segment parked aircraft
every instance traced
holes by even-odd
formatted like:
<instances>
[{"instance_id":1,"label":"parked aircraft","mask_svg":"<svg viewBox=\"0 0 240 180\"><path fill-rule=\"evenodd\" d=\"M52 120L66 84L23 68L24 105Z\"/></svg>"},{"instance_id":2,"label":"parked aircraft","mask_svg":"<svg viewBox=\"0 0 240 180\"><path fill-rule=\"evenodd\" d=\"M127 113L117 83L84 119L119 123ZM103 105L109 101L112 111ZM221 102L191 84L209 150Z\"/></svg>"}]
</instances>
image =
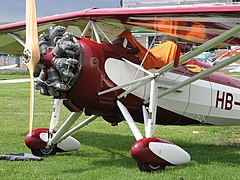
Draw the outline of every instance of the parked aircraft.
<instances>
[{"instance_id":1,"label":"parked aircraft","mask_svg":"<svg viewBox=\"0 0 240 180\"><path fill-rule=\"evenodd\" d=\"M54 155L58 152L76 150L80 147L79 141L70 136L100 116L112 125L116 125L125 120L128 124L136 140L131 149L132 156L136 161L140 170L149 172L163 170L166 166L183 164L190 161L190 155L180 147L171 142L154 136L156 124L173 125L205 124L210 125L239 125L240 99L240 80L216 71L221 68L240 59L239 53L230 57L224 61L213 66L196 60L194 57L214 47L223 46L240 46L240 5L219 5L137 8L88 9L76 12L37 19L34 0L26 0L26 22L19 22L0 26L0 35L7 41L0 45L0 51L12 54L20 54L24 48L23 57L31 78L31 91L29 133L25 139L26 144L31 150L34 155L42 156L47 155ZM179 52L181 47L169 48L170 52L153 49L146 49L131 36L131 30L139 30L139 29L167 35L197 44L197 48L183 55ZM40 128L33 130L34 84L34 74L37 78L35 88L39 90L41 94L51 96L55 99L55 106L49 128ZM72 112L70 116L59 129L55 130L59 118L61 102ZM81 35L77 36L66 31L69 26L75 26L81 30ZM70 128L82 113L90 117L71 129ZM144 123L145 133L143 136L135 122ZM168 57L163 58L162 52Z\"/></svg>"}]
</instances>

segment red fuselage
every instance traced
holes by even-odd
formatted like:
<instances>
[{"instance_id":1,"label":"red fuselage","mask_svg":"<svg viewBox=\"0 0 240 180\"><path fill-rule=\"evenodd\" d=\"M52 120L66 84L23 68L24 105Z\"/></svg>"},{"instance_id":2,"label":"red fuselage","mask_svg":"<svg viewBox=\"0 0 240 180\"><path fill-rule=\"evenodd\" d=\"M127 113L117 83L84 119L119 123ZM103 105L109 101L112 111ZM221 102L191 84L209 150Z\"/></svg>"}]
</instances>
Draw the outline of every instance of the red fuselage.
<instances>
[{"instance_id":1,"label":"red fuselage","mask_svg":"<svg viewBox=\"0 0 240 180\"><path fill-rule=\"evenodd\" d=\"M133 54L129 53L129 50L120 46L116 45L104 44L106 43L99 44L96 42L86 38L82 38L80 41L83 51L82 62L82 66L81 71L79 77L74 85L69 92L69 97L76 106L81 109L85 108L85 113L88 115L93 114L102 116L107 120L114 124L123 120L120 112L117 107L115 100L116 100L116 96L123 92L122 90L112 92L105 95L100 96L96 95L101 91L116 86L108 77L106 74L104 66L106 59L112 57L121 60L121 58L125 58L132 59L135 63L140 62L138 58ZM141 113L140 109L143 102L144 101L130 94L126 99L122 99L127 107L128 107L130 111L134 112L134 115L137 115Z\"/></svg>"},{"instance_id":2,"label":"red fuselage","mask_svg":"<svg viewBox=\"0 0 240 180\"><path fill-rule=\"evenodd\" d=\"M45 90L48 90L48 95L52 95L56 98L65 98L64 105L71 111L84 111L86 115L93 115L101 116L107 121L114 125L120 122L124 119L118 107L116 102L119 95L124 92L124 89L117 90L103 95L98 95L99 92L110 89L122 83L116 79L126 82L132 81L129 78L134 72L123 67L123 62L122 57L136 64L141 64L140 58L137 56L138 52L133 48L125 48L119 43L110 44L108 43L99 43L88 38L81 38L77 40L81 46L81 53L79 60L66 57L61 59L61 51L55 48L65 44L58 44L53 50L47 51L43 51L42 56L42 62L47 67L40 77L47 82L41 86L41 80L39 83L40 88L44 88L47 83L51 85ZM240 87L240 80L228 76L222 73L214 72L192 85L188 85L181 93L169 94L170 96L164 99L160 99L158 102L156 124L173 125L183 125L204 123L205 124L232 125L238 123L235 115L240 105L238 94ZM129 94L120 100L126 107L136 122L143 123L142 108L147 97L149 99L149 87L146 85L140 94ZM169 72L170 76L166 75L159 78L159 89L168 87L172 83L179 83L178 79L185 79L193 76L197 73L190 71L184 64ZM66 83L64 84L60 81L66 79L65 73L70 80L71 75L68 70L72 65L67 65L70 63L75 63L78 62L79 66L77 73L73 68L71 72L77 74L74 81L62 81ZM186 64L194 64L203 69L208 69L211 65L195 60L190 60ZM219 118L218 113L222 114L221 121L216 121ZM232 117L233 121L227 119L230 119L227 113ZM68 82L72 83L68 90ZM57 88L60 93L55 93ZM56 86L53 85L57 82L59 82Z\"/></svg>"},{"instance_id":3,"label":"red fuselage","mask_svg":"<svg viewBox=\"0 0 240 180\"><path fill-rule=\"evenodd\" d=\"M117 106L116 101L116 97L124 90L120 90L100 96L97 96L98 92L117 86L109 78L106 73L104 68L105 62L109 57L119 59L120 62L122 58L128 59L136 63L140 63L140 62L137 56L131 53L131 51L127 49L117 45L106 44L106 43L99 44L96 42L86 38L83 38L79 40L82 46L83 51L82 66L81 71L79 77L73 87L68 92L69 97L75 106L81 109L85 108L86 115L90 115L93 114L101 116L110 123L115 124L123 120L123 118ZM185 117L177 114L165 109L158 107L158 111L157 124L192 124L197 122L187 117ZM125 98L120 99L128 109L136 121L143 123L142 110L143 100L133 95L129 95ZM180 118L182 120L179 122Z\"/></svg>"}]
</instances>

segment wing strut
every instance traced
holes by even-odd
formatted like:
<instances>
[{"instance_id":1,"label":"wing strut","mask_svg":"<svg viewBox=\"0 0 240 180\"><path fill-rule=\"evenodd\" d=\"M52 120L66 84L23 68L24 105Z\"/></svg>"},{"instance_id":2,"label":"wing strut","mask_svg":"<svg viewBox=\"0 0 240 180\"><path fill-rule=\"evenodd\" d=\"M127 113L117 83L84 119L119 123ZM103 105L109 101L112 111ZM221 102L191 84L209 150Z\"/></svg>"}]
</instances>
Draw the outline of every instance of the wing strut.
<instances>
[{"instance_id":1,"label":"wing strut","mask_svg":"<svg viewBox=\"0 0 240 180\"><path fill-rule=\"evenodd\" d=\"M15 39L17 41L24 47L25 47L25 43L22 38L21 38L17 35L12 33L8 33L8 35Z\"/></svg>"},{"instance_id":2,"label":"wing strut","mask_svg":"<svg viewBox=\"0 0 240 180\"><path fill-rule=\"evenodd\" d=\"M148 112L146 107L144 105L143 107L145 126L146 137L152 137L154 133L156 117L157 109L157 102L159 98L163 96L197 80L231 63L240 59L240 55L235 55L235 56L209 69L198 74L191 78L164 91L160 94L158 94L158 89L156 85L156 79L162 74L174 68L174 62L170 63L154 73L148 71L148 76L143 77L121 85L112 88L98 93L98 95L102 95L116 90L121 89L130 85L134 85L126 91L118 96L118 99L125 97L128 94L132 92L137 88L151 81L150 96L148 100L144 101L145 105L149 103ZM181 64L198 55L205 51L226 40L232 36L240 32L240 24L231 29L203 44L193 51L187 54L180 58L179 63ZM146 73L147 70L143 70L141 66L134 64L125 61L125 62ZM127 114L125 110L121 110L125 117L124 113ZM119 100L117 103L120 109L121 105L119 105Z\"/></svg>"},{"instance_id":3,"label":"wing strut","mask_svg":"<svg viewBox=\"0 0 240 180\"><path fill-rule=\"evenodd\" d=\"M239 60L240 58L240 54L238 54L222 62L211 67L206 70L201 72L190 78L178 84L177 84L169 89L165 90L161 93L158 94L158 99L162 97L183 87L191 83L208 75L228 65L234 62Z\"/></svg>"},{"instance_id":4,"label":"wing strut","mask_svg":"<svg viewBox=\"0 0 240 180\"><path fill-rule=\"evenodd\" d=\"M96 22L92 20L89 20L89 21L86 26L84 30L81 35L81 37L85 37L90 28L92 29L97 42L100 44L101 44L100 36L99 35L98 31L100 31L104 38L106 38L109 43L112 44L113 44L112 42L107 36L102 29L98 26Z\"/></svg>"},{"instance_id":5,"label":"wing strut","mask_svg":"<svg viewBox=\"0 0 240 180\"><path fill-rule=\"evenodd\" d=\"M237 25L231 29L208 41L197 48L191 52L190 52L183 56L179 59L179 64L182 64L192 58L212 48L218 44L226 40L232 36L240 32L240 25ZM156 71L155 75L160 75L164 73L173 69L174 67L174 62L172 62L162 68Z\"/></svg>"},{"instance_id":6,"label":"wing strut","mask_svg":"<svg viewBox=\"0 0 240 180\"><path fill-rule=\"evenodd\" d=\"M238 25L207 42L203 44L196 49L191 52L188 53L180 58L179 63L180 64L182 64L192 58L204 52L218 44L226 40L232 36L240 32L240 25ZM103 91L99 92L98 95L102 95L121 89L130 85L133 85L137 83L140 83L144 81L146 82L141 84L143 85L149 82L153 79L156 78L162 74L171 70L174 69L174 62L172 62L158 70L154 73L153 73L149 71L149 75L132 81ZM135 90L135 86L132 87L128 89L128 94ZM142 67L138 65L134 64L133 66L139 69L140 70L142 70ZM119 95L120 98L124 97L125 96ZM130 64L132 65L131 63L128 64Z\"/></svg>"}]
</instances>

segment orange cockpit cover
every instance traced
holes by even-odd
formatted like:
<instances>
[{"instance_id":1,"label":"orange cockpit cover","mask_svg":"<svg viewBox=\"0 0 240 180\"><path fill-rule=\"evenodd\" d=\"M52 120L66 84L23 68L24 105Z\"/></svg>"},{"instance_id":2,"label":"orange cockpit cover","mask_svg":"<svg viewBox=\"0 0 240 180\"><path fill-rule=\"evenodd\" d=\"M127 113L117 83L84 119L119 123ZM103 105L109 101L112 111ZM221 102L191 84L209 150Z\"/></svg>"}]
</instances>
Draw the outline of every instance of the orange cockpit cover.
<instances>
[{"instance_id":1,"label":"orange cockpit cover","mask_svg":"<svg viewBox=\"0 0 240 180\"><path fill-rule=\"evenodd\" d=\"M172 41L168 41L164 43L151 49L150 50L143 64L143 67L146 69L160 68L168 64L173 61L177 58L179 58L177 54L178 50L178 46L173 42ZM131 32L125 31L119 36L126 38L130 44L134 47L138 47L140 51L139 50L138 56L139 56L141 60L143 60L147 52L147 49L143 46L132 36Z\"/></svg>"}]
</instances>

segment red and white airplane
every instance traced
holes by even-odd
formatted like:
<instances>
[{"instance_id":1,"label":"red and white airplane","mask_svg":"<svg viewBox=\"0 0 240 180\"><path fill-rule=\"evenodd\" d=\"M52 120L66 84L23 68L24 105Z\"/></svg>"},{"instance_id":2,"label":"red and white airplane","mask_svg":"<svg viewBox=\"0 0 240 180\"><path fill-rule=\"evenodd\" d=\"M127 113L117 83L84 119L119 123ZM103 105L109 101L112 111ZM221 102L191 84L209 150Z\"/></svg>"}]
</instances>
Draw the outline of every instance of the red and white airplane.
<instances>
[{"instance_id":1,"label":"red and white airplane","mask_svg":"<svg viewBox=\"0 0 240 180\"><path fill-rule=\"evenodd\" d=\"M71 135L100 116L111 124L116 125L122 121L126 120L136 140L131 149L132 156L136 161L140 170L149 172L163 170L166 166L183 164L190 161L190 155L184 150L173 143L153 136L156 124L173 125L205 124L209 125L240 125L240 80L228 76L216 71L221 68L240 59L240 55L237 54L224 61L213 66L194 60L194 57L212 48L223 46L240 46L240 5L215 5L141 8L127 9L123 8L101 9L91 9L43 18L36 20L35 1L27 0L26 17L26 22L19 22L0 26L0 36L6 41L0 44L0 52L20 55L25 47L23 58L29 70L31 79L31 92L29 133L25 139L26 144L31 150L34 155L42 156L47 155L54 155L58 152L77 150L81 144L75 139ZM179 48L176 48L175 60L162 66L155 65L162 59L157 54L145 49L140 45L135 46L119 34L132 30L150 30L159 34L167 34L198 45L196 49L180 57ZM32 130L34 97L34 75L38 76L35 88L39 89L41 94L55 97L55 105L49 127ZM54 130L58 121L62 102L72 113L69 117L57 131ZM79 37L67 32L68 27L78 27L81 31ZM71 129L70 128L83 112L89 117ZM140 131L135 122L143 123L145 127L144 136ZM153 63L151 68L145 68L145 62ZM25 35L27 41L23 41Z\"/></svg>"}]
</instances>

